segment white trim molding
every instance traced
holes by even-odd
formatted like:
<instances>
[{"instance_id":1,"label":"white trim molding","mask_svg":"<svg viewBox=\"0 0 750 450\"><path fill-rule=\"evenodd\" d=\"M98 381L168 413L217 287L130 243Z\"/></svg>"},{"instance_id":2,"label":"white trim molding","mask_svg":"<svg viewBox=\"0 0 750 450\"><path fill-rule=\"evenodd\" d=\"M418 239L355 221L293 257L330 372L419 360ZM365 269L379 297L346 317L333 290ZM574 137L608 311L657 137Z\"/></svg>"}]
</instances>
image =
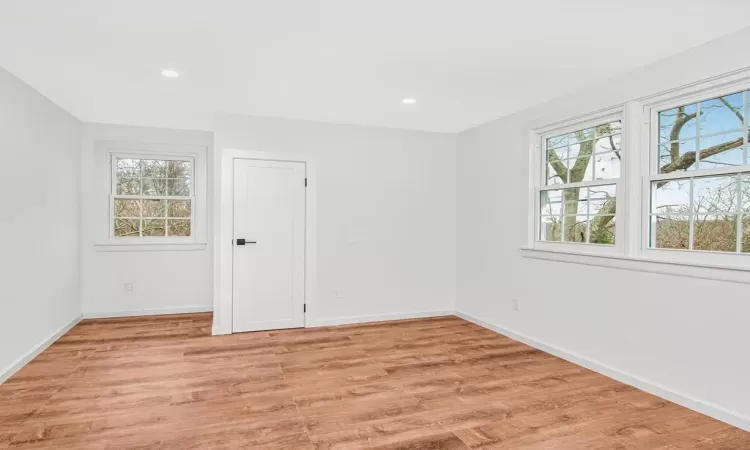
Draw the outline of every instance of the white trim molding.
<instances>
[{"instance_id":1,"label":"white trim molding","mask_svg":"<svg viewBox=\"0 0 750 450\"><path fill-rule=\"evenodd\" d=\"M127 317L165 315L197 313L213 312L213 306L188 306L169 308L146 309L134 310L126 310L106 312L86 312L82 315L84 319L114 318Z\"/></svg>"},{"instance_id":2,"label":"white trim molding","mask_svg":"<svg viewBox=\"0 0 750 450\"><path fill-rule=\"evenodd\" d=\"M586 368L608 377L680 405L750 432L750 418L711 403L671 389L616 368L598 362L581 355L566 350L503 327L485 321L466 313L456 312L457 316L483 327L575 364Z\"/></svg>"},{"instance_id":3,"label":"white trim molding","mask_svg":"<svg viewBox=\"0 0 750 450\"><path fill-rule=\"evenodd\" d=\"M233 233L234 211L233 168L235 159L248 159L305 163L307 183L305 209L305 283L304 292L306 308L305 319L306 326L313 322L317 309L316 297L317 287L317 178L316 165L313 157L305 154L234 149L222 149L216 148L214 156L214 254L214 320L212 331L215 335L232 334L233 256Z\"/></svg>"},{"instance_id":4,"label":"white trim molding","mask_svg":"<svg viewBox=\"0 0 750 450\"><path fill-rule=\"evenodd\" d=\"M79 315L53 333L0 371L0 384L4 383L7 380L45 350L52 344L65 334L82 320L82 316Z\"/></svg>"},{"instance_id":5,"label":"white trim molding","mask_svg":"<svg viewBox=\"0 0 750 450\"><path fill-rule=\"evenodd\" d=\"M356 324L374 322L392 321L399 320L438 317L454 315L454 311L450 310L440 310L436 311L426 311L403 313L375 315L371 316L353 316L329 318L325 318L310 320L307 325L309 327L317 327Z\"/></svg>"},{"instance_id":6,"label":"white trim molding","mask_svg":"<svg viewBox=\"0 0 750 450\"><path fill-rule=\"evenodd\" d=\"M579 252L545 250L527 247L523 247L520 251L522 256L526 258L612 268L631 271L644 272L711 280L750 284L750 269L733 266L709 265L703 262L695 262L668 260L645 256L607 255Z\"/></svg>"}]
</instances>

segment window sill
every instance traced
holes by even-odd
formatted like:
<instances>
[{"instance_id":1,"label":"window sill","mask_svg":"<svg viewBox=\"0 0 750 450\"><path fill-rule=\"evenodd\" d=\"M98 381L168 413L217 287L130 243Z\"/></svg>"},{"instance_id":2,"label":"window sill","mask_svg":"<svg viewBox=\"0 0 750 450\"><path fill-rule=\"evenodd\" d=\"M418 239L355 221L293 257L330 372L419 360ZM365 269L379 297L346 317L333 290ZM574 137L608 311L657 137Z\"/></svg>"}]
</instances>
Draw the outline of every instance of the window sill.
<instances>
[{"instance_id":1,"label":"window sill","mask_svg":"<svg viewBox=\"0 0 750 450\"><path fill-rule=\"evenodd\" d=\"M98 244L94 245L94 250L97 252L134 252L157 251L200 251L205 250L207 243L123 243L111 244Z\"/></svg>"},{"instance_id":2,"label":"window sill","mask_svg":"<svg viewBox=\"0 0 750 450\"><path fill-rule=\"evenodd\" d=\"M727 266L672 260L643 256L631 256L607 254L599 254L542 249L530 247L521 247L521 257L543 260L612 268L617 269L685 277L750 284L750 267Z\"/></svg>"}]
</instances>

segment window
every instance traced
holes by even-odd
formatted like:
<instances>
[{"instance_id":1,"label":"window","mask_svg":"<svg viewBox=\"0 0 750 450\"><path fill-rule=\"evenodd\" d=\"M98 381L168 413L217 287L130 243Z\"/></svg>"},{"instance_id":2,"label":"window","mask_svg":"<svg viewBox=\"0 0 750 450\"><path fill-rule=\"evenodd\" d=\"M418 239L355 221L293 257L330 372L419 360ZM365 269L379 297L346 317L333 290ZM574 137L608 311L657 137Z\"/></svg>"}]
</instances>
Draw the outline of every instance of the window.
<instances>
[{"instance_id":1,"label":"window","mask_svg":"<svg viewBox=\"0 0 750 450\"><path fill-rule=\"evenodd\" d=\"M530 133L530 165L529 214L528 245L522 249L522 255L532 258L590 264L687 276L750 283L750 85L750 70L742 70L635 100L559 124L537 128Z\"/></svg>"},{"instance_id":2,"label":"window","mask_svg":"<svg viewBox=\"0 0 750 450\"><path fill-rule=\"evenodd\" d=\"M112 236L117 239L187 237L193 236L194 208L194 158L162 157L138 157L113 154L111 158L112 170L110 222Z\"/></svg>"},{"instance_id":3,"label":"window","mask_svg":"<svg viewBox=\"0 0 750 450\"><path fill-rule=\"evenodd\" d=\"M650 194L648 208L648 247L652 249L672 249L715 252L750 253L750 171L748 155L748 123L747 119L749 91L740 91L712 98L702 99L672 107L656 107L651 114L651 161L647 188Z\"/></svg>"},{"instance_id":4,"label":"window","mask_svg":"<svg viewBox=\"0 0 750 450\"><path fill-rule=\"evenodd\" d=\"M618 119L599 121L595 125L564 133L552 132L541 136L541 152L543 156L544 173L538 191L538 241L614 245L616 241L616 205L622 158L621 146L622 136L622 121Z\"/></svg>"}]
</instances>

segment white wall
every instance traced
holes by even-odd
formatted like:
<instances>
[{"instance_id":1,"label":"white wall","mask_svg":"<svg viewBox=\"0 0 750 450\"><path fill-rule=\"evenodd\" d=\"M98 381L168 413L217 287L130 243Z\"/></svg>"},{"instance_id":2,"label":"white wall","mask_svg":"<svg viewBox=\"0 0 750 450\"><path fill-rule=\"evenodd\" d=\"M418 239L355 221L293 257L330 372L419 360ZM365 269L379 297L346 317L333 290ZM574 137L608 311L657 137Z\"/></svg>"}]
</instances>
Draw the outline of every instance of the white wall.
<instances>
[{"instance_id":1,"label":"white wall","mask_svg":"<svg viewBox=\"0 0 750 450\"><path fill-rule=\"evenodd\" d=\"M79 186L80 122L5 70L0 68L0 167L4 168L0 181L0 191L4 194L0 231L4 239L0 256L0 284L2 291L0 302L0 382L17 361L80 315L79 278Z\"/></svg>"},{"instance_id":2,"label":"white wall","mask_svg":"<svg viewBox=\"0 0 750 450\"><path fill-rule=\"evenodd\" d=\"M750 400L748 344L750 340L748 285L521 258L519 250L527 240L528 131L543 122L551 123L741 68L745 65L750 28L584 91L463 132L458 139L457 183L458 189L457 227L458 231L457 310L485 321L641 379L703 403L701 409L750 427ZM521 311L513 311L512 298L521 299Z\"/></svg>"},{"instance_id":3,"label":"white wall","mask_svg":"<svg viewBox=\"0 0 750 450\"><path fill-rule=\"evenodd\" d=\"M313 157L317 172L317 243L318 262L316 307L308 312L308 321L314 323L343 322L358 318L453 310L455 297L455 136L443 134L243 116L219 116L214 123L216 159L222 149L236 149L307 154Z\"/></svg>"},{"instance_id":4,"label":"white wall","mask_svg":"<svg viewBox=\"0 0 750 450\"><path fill-rule=\"evenodd\" d=\"M96 145L96 141L116 141L158 144L181 144L206 147L209 152L209 166L212 144L212 134L208 132L175 130L100 124L84 124L81 163L82 173L82 308L84 316L91 317L166 313L180 311L203 311L212 309L212 246L209 238L206 247L196 250L144 251L98 251L96 236L101 236L103 223L100 219L102 213L107 214L107 198L96 194L109 188L101 183L108 169L99 162L104 159L96 157L95 152L104 150ZM124 283L132 283L133 291L125 291ZM211 185L209 167L207 185Z\"/></svg>"}]
</instances>

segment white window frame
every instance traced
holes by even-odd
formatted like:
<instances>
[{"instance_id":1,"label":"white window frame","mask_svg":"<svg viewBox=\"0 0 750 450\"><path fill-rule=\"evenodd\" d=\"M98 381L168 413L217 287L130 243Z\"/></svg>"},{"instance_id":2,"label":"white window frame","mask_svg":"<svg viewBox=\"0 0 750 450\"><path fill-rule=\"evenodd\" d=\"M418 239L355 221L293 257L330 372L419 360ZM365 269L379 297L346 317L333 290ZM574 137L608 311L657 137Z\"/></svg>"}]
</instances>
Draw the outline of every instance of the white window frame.
<instances>
[{"instance_id":1,"label":"white window frame","mask_svg":"<svg viewBox=\"0 0 750 450\"><path fill-rule=\"evenodd\" d=\"M134 240L142 244L147 243L195 243L193 226L195 219L195 186L192 182L195 178L195 159L191 156L167 155L157 154L117 153L113 152L108 155L111 169L110 180L110 200L109 209L110 225L109 230L111 239L117 241ZM189 200L191 204L191 214L189 218L191 222L191 236L158 236L120 237L115 235L115 199L148 200ZM185 161L190 163L190 196L171 196L167 195L161 196L133 195L117 195L117 187L116 164L117 159L130 159L170 161ZM139 177L141 184L141 190L143 185L143 176ZM168 208L165 204L165 221ZM143 220L142 212L138 220Z\"/></svg>"},{"instance_id":2,"label":"white window frame","mask_svg":"<svg viewBox=\"0 0 750 450\"><path fill-rule=\"evenodd\" d=\"M102 169L101 176L94 180L95 196L98 206L95 215L96 238L94 246L96 251L140 251L203 250L207 246L207 147L197 145L108 141L96 141L95 146L96 156L94 164ZM116 158L152 159L167 160L190 160L192 164L191 195L187 197L147 196L124 196L129 198L152 199L191 199L191 236L166 236L116 237L114 233L114 199L124 197L116 195Z\"/></svg>"},{"instance_id":3,"label":"white window frame","mask_svg":"<svg viewBox=\"0 0 750 450\"><path fill-rule=\"evenodd\" d=\"M658 155L658 111L719 97L723 95L750 90L750 68L736 71L633 100L611 108L547 127L541 126L530 132L530 157L529 222L527 244L521 248L521 255L528 258L614 268L625 270L690 277L696 279L719 280L750 284L750 254L713 252L709 251L650 248L650 181L668 176L655 173L653 161ZM603 250L599 245L570 244L566 246L559 243L537 241L538 196L535 188L542 182L543 162L540 143L540 135L551 129L558 129L567 124L572 125L600 120L613 110L621 110L623 122L621 178L618 187L617 233L624 233L624 239L615 238L625 246L620 252ZM687 171L680 173L685 177L705 176L750 171L750 164L733 168L707 169L703 171ZM670 176L679 178L679 174Z\"/></svg>"},{"instance_id":4,"label":"white window frame","mask_svg":"<svg viewBox=\"0 0 750 450\"><path fill-rule=\"evenodd\" d=\"M750 253L719 252L688 249L664 249L651 247L650 209L651 205L651 182L662 180L683 180L715 175L724 175L750 172L750 164L733 167L679 171L659 175L656 169L659 156L659 133L658 112L711 99L734 93L750 91L750 79L743 77L737 79L730 75L715 80L711 80L664 94L641 102L642 123L641 152L645 157L641 169L640 224L634 232L638 232L640 245L638 255L646 258L715 267L750 269ZM746 110L744 114L745 126L749 124ZM747 152L747 136L745 136L745 152ZM742 232L739 226L738 234Z\"/></svg>"},{"instance_id":5,"label":"white window frame","mask_svg":"<svg viewBox=\"0 0 750 450\"><path fill-rule=\"evenodd\" d=\"M528 242L531 249L571 253L612 254L622 254L625 247L625 235L622 223L624 219L623 208L619 206L624 200L624 165L629 156L626 144L626 123L622 107L615 107L584 116L532 130L529 135L530 149L530 175L529 224L534 224L529 228ZM616 199L618 206L615 214L616 228L614 245L586 243L544 241L540 240L540 217L541 208L540 199L542 191L581 187L601 186L602 185L616 185ZM620 151L622 156L620 177L616 179L596 180L592 181L553 185L546 185L546 167L545 142L547 138L591 127L618 120L622 122L622 135Z\"/></svg>"}]
</instances>

